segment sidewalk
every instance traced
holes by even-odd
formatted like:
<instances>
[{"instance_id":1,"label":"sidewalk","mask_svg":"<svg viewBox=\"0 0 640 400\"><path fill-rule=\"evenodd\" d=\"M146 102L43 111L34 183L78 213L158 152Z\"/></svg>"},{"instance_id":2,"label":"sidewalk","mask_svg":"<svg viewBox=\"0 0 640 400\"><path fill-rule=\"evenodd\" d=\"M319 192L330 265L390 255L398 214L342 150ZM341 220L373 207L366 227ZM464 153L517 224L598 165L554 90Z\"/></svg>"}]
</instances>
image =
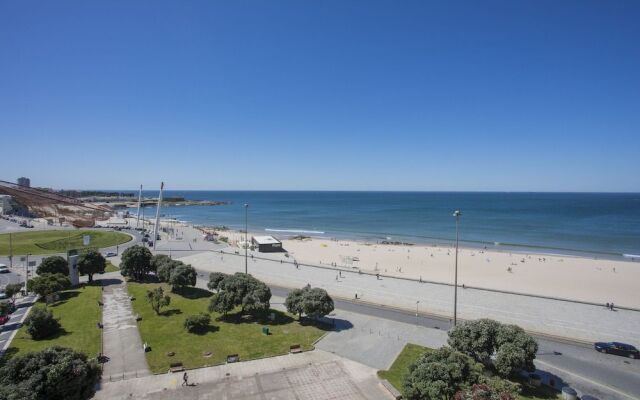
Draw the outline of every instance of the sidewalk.
<instances>
[{"instance_id":1,"label":"sidewalk","mask_svg":"<svg viewBox=\"0 0 640 400\"><path fill-rule=\"evenodd\" d=\"M121 380L145 376L150 374L136 322L125 283L120 279L113 278L104 288L103 297L103 354L108 357L109 361L103 364L104 368L102 378L105 381Z\"/></svg>"}]
</instances>

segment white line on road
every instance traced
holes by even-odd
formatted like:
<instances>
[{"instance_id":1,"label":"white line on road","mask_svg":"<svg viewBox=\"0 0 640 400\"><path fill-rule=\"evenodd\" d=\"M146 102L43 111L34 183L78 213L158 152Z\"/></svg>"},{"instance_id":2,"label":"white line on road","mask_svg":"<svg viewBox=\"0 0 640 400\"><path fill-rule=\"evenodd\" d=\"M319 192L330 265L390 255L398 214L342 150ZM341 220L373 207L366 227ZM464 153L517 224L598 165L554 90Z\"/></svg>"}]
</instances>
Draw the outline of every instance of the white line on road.
<instances>
[{"instance_id":1,"label":"white line on road","mask_svg":"<svg viewBox=\"0 0 640 400\"><path fill-rule=\"evenodd\" d=\"M635 400L640 400L640 398L636 397L624 392L617 389L611 386L598 382L586 377L582 376L570 371L563 369L541 360L537 359L536 358L535 362L557 370L587 382L601 387L607 390L612 391L619 395Z\"/></svg>"}]
</instances>

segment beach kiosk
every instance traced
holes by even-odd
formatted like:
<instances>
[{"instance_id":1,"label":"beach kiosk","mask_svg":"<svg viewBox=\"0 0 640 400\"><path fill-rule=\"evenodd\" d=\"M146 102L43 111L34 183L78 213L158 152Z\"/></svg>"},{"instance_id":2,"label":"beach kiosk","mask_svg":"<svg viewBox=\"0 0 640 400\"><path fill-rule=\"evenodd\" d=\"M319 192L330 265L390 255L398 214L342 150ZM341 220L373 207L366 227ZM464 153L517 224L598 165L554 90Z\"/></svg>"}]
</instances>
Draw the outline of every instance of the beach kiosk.
<instances>
[{"instance_id":1,"label":"beach kiosk","mask_svg":"<svg viewBox=\"0 0 640 400\"><path fill-rule=\"evenodd\" d=\"M272 236L253 236L251 240L253 245L257 247L259 252L267 253L268 252L282 252L282 243L278 240Z\"/></svg>"}]
</instances>

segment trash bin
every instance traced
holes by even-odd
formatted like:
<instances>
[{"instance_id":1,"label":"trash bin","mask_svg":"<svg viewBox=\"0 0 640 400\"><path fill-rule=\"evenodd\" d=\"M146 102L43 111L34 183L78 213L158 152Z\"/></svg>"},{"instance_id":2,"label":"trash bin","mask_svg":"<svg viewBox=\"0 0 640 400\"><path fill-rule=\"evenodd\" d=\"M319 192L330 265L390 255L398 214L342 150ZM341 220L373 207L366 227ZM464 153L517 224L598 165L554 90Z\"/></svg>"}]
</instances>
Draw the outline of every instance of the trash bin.
<instances>
[{"instance_id":1,"label":"trash bin","mask_svg":"<svg viewBox=\"0 0 640 400\"><path fill-rule=\"evenodd\" d=\"M262 333L265 335L269 335L269 328L267 326L263 326L262 329Z\"/></svg>"},{"instance_id":2,"label":"trash bin","mask_svg":"<svg viewBox=\"0 0 640 400\"><path fill-rule=\"evenodd\" d=\"M562 388L562 398L565 400L577 400L577 392L572 388L568 386L566 386Z\"/></svg>"}]
</instances>

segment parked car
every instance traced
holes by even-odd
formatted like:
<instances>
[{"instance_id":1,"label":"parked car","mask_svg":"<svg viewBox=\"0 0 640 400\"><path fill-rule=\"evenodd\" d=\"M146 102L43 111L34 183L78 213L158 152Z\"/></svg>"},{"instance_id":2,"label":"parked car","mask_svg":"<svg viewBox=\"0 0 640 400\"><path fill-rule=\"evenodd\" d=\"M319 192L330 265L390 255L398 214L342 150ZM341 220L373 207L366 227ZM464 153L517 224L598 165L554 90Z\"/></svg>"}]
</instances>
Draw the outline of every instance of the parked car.
<instances>
[{"instance_id":1,"label":"parked car","mask_svg":"<svg viewBox=\"0 0 640 400\"><path fill-rule=\"evenodd\" d=\"M6 292L1 291L0 292L0 299L6 299L10 297L5 293Z\"/></svg>"},{"instance_id":2,"label":"parked car","mask_svg":"<svg viewBox=\"0 0 640 400\"><path fill-rule=\"evenodd\" d=\"M0 316L0 325L4 325L5 324L9 321L10 317L9 315L4 315Z\"/></svg>"},{"instance_id":3,"label":"parked car","mask_svg":"<svg viewBox=\"0 0 640 400\"><path fill-rule=\"evenodd\" d=\"M612 354L623 356L636 359L640 357L640 351L633 346L628 344L617 342L596 342L594 345L595 350L603 353Z\"/></svg>"},{"instance_id":4,"label":"parked car","mask_svg":"<svg viewBox=\"0 0 640 400\"><path fill-rule=\"evenodd\" d=\"M0 264L0 273L9 273L10 271L8 267L4 264Z\"/></svg>"},{"instance_id":5,"label":"parked car","mask_svg":"<svg viewBox=\"0 0 640 400\"><path fill-rule=\"evenodd\" d=\"M114 257L118 255L114 252L107 252L106 254L105 252L105 257Z\"/></svg>"}]
</instances>

